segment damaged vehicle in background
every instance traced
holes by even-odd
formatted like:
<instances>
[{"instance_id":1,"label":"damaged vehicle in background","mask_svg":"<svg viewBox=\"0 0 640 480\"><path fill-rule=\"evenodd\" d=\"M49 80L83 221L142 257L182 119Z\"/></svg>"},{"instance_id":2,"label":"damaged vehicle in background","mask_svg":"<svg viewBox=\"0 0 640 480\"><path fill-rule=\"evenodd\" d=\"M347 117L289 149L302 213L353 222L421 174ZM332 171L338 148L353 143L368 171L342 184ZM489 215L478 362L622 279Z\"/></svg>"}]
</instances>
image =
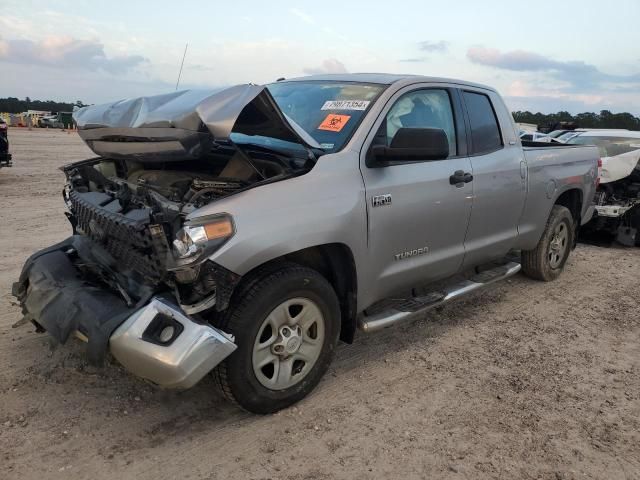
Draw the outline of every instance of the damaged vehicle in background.
<instances>
[{"instance_id":1,"label":"damaged vehicle in background","mask_svg":"<svg viewBox=\"0 0 640 480\"><path fill-rule=\"evenodd\" d=\"M491 88L462 81L428 77L378 74L343 74L284 80L267 86L241 85L216 93L180 92L79 109L74 115L81 136L98 157L63 166L68 183L63 193L74 235L29 257L13 290L27 320L62 343L74 336L86 341L89 358L99 363L109 351L128 371L165 388L189 388L212 371L225 397L250 412L271 413L302 399L319 383L334 355L338 339L351 343L357 329L367 334L420 316L427 311L523 271L533 278L548 281L558 278L574 245L576 230L592 217L598 154L596 147L521 143L512 117L499 94Z\"/></svg>"},{"instance_id":2,"label":"damaged vehicle in background","mask_svg":"<svg viewBox=\"0 0 640 480\"><path fill-rule=\"evenodd\" d=\"M584 233L597 232L604 232L622 244L628 246L640 246L640 132L625 130L588 130L579 132L567 141L567 144L580 145L594 145L598 147L601 157L601 164L600 181L595 198L596 212L591 222L584 226Z\"/></svg>"},{"instance_id":3,"label":"damaged vehicle in background","mask_svg":"<svg viewBox=\"0 0 640 480\"><path fill-rule=\"evenodd\" d=\"M5 167L12 167L12 156L9 151L8 126L4 120L0 117L0 168Z\"/></svg>"},{"instance_id":4,"label":"damaged vehicle in background","mask_svg":"<svg viewBox=\"0 0 640 480\"><path fill-rule=\"evenodd\" d=\"M521 132L520 137L521 141L526 142L543 142L541 143L551 142L551 138L548 134L537 132Z\"/></svg>"}]
</instances>

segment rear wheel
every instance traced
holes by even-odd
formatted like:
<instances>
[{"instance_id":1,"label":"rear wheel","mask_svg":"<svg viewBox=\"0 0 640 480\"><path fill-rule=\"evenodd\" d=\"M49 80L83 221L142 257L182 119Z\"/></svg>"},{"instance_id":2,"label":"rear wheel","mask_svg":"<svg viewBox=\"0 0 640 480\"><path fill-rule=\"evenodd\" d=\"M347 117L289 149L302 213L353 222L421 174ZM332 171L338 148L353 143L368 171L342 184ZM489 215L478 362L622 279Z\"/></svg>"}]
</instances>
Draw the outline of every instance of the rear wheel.
<instances>
[{"instance_id":1,"label":"rear wheel","mask_svg":"<svg viewBox=\"0 0 640 480\"><path fill-rule=\"evenodd\" d=\"M522 270L528 276L537 280L548 281L556 279L561 273L567 260L575 239L574 221L570 212L565 206L554 205L541 238L537 245L534 249L522 252Z\"/></svg>"},{"instance_id":2,"label":"rear wheel","mask_svg":"<svg viewBox=\"0 0 640 480\"><path fill-rule=\"evenodd\" d=\"M331 285L316 271L293 264L288 264L276 270L266 271L249 280L236 296L221 326L226 331L234 335L239 348L216 369L215 374L224 395L235 404L248 411L262 414L275 412L296 402L312 391L326 371L333 357L340 327L340 313L338 299Z\"/></svg>"}]
</instances>

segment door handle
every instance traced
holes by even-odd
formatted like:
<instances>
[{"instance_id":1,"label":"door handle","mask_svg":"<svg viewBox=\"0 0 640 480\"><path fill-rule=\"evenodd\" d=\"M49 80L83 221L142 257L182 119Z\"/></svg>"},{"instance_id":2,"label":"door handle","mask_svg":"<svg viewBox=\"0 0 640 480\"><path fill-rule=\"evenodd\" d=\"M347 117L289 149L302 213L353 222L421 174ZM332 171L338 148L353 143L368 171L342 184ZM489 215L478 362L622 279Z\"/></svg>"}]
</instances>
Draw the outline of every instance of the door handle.
<instances>
[{"instance_id":1,"label":"door handle","mask_svg":"<svg viewBox=\"0 0 640 480\"><path fill-rule=\"evenodd\" d=\"M473 181L473 176L471 173L465 172L463 170L459 170L454 172L454 174L449 177L449 181L451 185L455 185L459 187L465 186L463 184Z\"/></svg>"}]
</instances>

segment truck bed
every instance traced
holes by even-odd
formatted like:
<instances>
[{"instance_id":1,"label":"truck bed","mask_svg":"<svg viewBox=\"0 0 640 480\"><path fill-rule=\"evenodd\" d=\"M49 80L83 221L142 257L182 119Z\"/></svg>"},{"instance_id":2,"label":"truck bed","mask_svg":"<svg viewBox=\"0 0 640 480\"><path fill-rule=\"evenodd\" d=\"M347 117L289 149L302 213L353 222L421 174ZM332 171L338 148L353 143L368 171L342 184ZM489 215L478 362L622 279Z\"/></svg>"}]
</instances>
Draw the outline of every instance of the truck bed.
<instances>
[{"instance_id":1,"label":"truck bed","mask_svg":"<svg viewBox=\"0 0 640 480\"><path fill-rule=\"evenodd\" d=\"M585 145L580 145L566 144L555 142L545 142L525 141L521 141L524 150L528 150L537 149L541 148L546 149L557 147L558 148L569 148L582 147Z\"/></svg>"},{"instance_id":2,"label":"truck bed","mask_svg":"<svg viewBox=\"0 0 640 480\"><path fill-rule=\"evenodd\" d=\"M585 223L591 218L594 209L593 204L598 167L599 153L597 147L589 146L554 144L538 142L523 142L523 148L526 165L527 199L522 217L524 221L519 224L519 234L527 248L534 246L540 237L544 225L555 199L565 192L583 185L582 198L576 200L580 206L579 216L581 225Z\"/></svg>"}]
</instances>

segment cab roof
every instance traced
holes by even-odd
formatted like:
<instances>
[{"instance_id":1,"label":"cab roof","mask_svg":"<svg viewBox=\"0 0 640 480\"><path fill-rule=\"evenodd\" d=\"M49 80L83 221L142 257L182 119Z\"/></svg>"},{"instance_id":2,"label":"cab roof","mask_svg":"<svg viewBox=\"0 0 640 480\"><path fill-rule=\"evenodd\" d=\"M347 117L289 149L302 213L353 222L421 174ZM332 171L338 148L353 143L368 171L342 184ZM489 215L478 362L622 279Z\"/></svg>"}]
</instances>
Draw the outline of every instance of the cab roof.
<instances>
[{"instance_id":1,"label":"cab roof","mask_svg":"<svg viewBox=\"0 0 640 480\"><path fill-rule=\"evenodd\" d=\"M307 81L329 81L369 83L385 85L389 85L397 83L407 84L418 83L450 83L471 86L485 89L495 91L495 89L484 85L462 80L442 77L436 77L408 74L370 73L341 73L337 74L327 74L313 75L282 80L282 82Z\"/></svg>"}]
</instances>

